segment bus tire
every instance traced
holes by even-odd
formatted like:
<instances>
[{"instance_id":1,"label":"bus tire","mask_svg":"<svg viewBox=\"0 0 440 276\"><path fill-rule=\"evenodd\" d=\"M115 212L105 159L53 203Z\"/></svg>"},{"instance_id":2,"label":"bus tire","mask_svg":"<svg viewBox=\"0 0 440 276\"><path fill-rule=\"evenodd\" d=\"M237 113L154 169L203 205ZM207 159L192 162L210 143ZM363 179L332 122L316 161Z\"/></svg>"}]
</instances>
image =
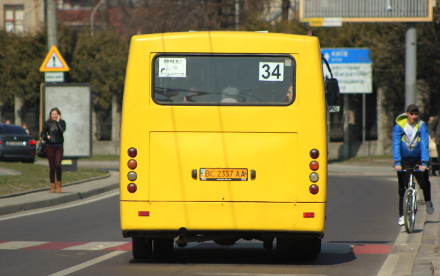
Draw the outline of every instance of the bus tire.
<instances>
[{"instance_id":1,"label":"bus tire","mask_svg":"<svg viewBox=\"0 0 440 276\"><path fill-rule=\"evenodd\" d=\"M174 240L171 238L158 238L154 239L154 257L157 258L168 258L172 257Z\"/></svg>"},{"instance_id":2,"label":"bus tire","mask_svg":"<svg viewBox=\"0 0 440 276\"><path fill-rule=\"evenodd\" d=\"M273 239L266 239L268 240L263 240L263 248L267 250L271 250L273 247Z\"/></svg>"},{"instance_id":3,"label":"bus tire","mask_svg":"<svg viewBox=\"0 0 440 276\"><path fill-rule=\"evenodd\" d=\"M288 254L292 249L295 243L293 239L287 238L283 238L277 237L276 240L276 251L277 255L281 255L280 256Z\"/></svg>"},{"instance_id":4,"label":"bus tire","mask_svg":"<svg viewBox=\"0 0 440 276\"><path fill-rule=\"evenodd\" d=\"M318 256L321 251L321 238L314 238L303 240L298 240L286 238L277 238L277 254L282 256L283 255L287 255L292 254L302 260L307 261L315 261L318 257Z\"/></svg>"},{"instance_id":5,"label":"bus tire","mask_svg":"<svg viewBox=\"0 0 440 276\"><path fill-rule=\"evenodd\" d=\"M301 258L306 261L315 261L318 257L321 251L321 239L319 238L314 238L316 239L312 239L304 241L301 245L302 245L300 257Z\"/></svg>"},{"instance_id":6,"label":"bus tire","mask_svg":"<svg viewBox=\"0 0 440 276\"><path fill-rule=\"evenodd\" d=\"M147 259L151 257L152 251L152 241L153 240L142 237L133 237L132 240L132 254L134 259Z\"/></svg>"}]
</instances>

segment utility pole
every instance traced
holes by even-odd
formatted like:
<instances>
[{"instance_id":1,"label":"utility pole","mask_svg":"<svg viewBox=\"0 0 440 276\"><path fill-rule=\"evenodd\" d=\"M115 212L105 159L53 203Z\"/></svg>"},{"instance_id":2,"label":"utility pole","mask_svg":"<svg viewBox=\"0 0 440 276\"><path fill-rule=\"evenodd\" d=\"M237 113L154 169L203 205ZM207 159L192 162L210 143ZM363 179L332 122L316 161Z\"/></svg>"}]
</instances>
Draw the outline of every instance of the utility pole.
<instances>
[{"instance_id":1,"label":"utility pole","mask_svg":"<svg viewBox=\"0 0 440 276\"><path fill-rule=\"evenodd\" d=\"M239 23L240 9L240 5L239 0L235 0L235 21L236 31L239 31Z\"/></svg>"},{"instance_id":2,"label":"utility pole","mask_svg":"<svg viewBox=\"0 0 440 276\"><path fill-rule=\"evenodd\" d=\"M48 35L47 40L48 51L50 50L53 45L58 46L57 41L57 27L56 8L56 4L55 0L46 0L47 20L47 31Z\"/></svg>"},{"instance_id":3,"label":"utility pole","mask_svg":"<svg viewBox=\"0 0 440 276\"><path fill-rule=\"evenodd\" d=\"M416 86L417 70L417 34L416 23L410 22L412 23L407 23L407 27L405 41L406 39L405 56L405 108L410 104L416 104L416 90L417 84Z\"/></svg>"},{"instance_id":4,"label":"utility pole","mask_svg":"<svg viewBox=\"0 0 440 276\"><path fill-rule=\"evenodd\" d=\"M96 5L92 11L90 18L90 22L91 36L95 35L94 34L94 20L95 14L99 8L105 1L106 0L100 0L100 2Z\"/></svg>"}]
</instances>

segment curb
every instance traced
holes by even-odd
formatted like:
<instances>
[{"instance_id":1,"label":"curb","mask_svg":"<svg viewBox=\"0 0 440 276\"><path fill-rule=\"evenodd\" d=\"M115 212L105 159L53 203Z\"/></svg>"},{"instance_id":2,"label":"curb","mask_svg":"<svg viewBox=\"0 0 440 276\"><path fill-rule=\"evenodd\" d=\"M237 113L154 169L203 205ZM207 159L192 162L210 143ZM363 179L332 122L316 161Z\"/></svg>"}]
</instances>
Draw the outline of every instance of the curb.
<instances>
[{"instance_id":1,"label":"curb","mask_svg":"<svg viewBox=\"0 0 440 276\"><path fill-rule=\"evenodd\" d=\"M424 221L421 243L414 261L414 267L413 265L412 275L440 275L440 255L439 251L440 243L439 239L440 235L440 181L439 177L430 177L431 185L431 190L434 207L435 209L434 214L430 215L426 215L426 219Z\"/></svg>"},{"instance_id":2,"label":"curb","mask_svg":"<svg viewBox=\"0 0 440 276\"><path fill-rule=\"evenodd\" d=\"M47 191L51 190L49 189L51 188L42 188L40 189L36 189L18 193L4 195L0 195L0 199L2 199L20 196L38 192ZM65 187L66 187L92 181L104 179L110 177L110 173L107 173L109 174L103 176L89 179L77 181L78 182L71 182L66 184L62 184L63 189Z\"/></svg>"},{"instance_id":3,"label":"curb","mask_svg":"<svg viewBox=\"0 0 440 276\"><path fill-rule=\"evenodd\" d=\"M95 179L79 182L81 183L70 183L69 185L65 185L62 193L48 193L46 189L41 189L44 191L32 191L26 194L7 198L0 200L0 216L53 206L84 199L93 196L119 188L119 172L111 171L108 176L99 179Z\"/></svg>"}]
</instances>

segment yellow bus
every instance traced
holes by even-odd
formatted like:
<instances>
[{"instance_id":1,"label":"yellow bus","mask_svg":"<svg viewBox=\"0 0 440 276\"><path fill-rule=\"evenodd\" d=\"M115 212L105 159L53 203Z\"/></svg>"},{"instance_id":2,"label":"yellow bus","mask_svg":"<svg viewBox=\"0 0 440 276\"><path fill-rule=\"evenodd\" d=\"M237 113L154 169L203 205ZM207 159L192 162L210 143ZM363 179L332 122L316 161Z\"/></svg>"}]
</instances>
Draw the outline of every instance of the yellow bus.
<instances>
[{"instance_id":1,"label":"yellow bus","mask_svg":"<svg viewBox=\"0 0 440 276\"><path fill-rule=\"evenodd\" d=\"M334 82L329 82L330 91L325 91L319 42L316 37L285 34L249 32L190 32L186 33L166 33L134 36L131 41L123 98L120 151L120 217L123 236L132 239L132 251L134 259L171 257L174 246L185 247L188 243L212 241L221 245L231 245L240 240L260 240L264 248L271 249L275 240L277 252L298 254L313 260L319 255L325 227L327 167L326 93L331 99L339 92Z\"/></svg>"}]
</instances>

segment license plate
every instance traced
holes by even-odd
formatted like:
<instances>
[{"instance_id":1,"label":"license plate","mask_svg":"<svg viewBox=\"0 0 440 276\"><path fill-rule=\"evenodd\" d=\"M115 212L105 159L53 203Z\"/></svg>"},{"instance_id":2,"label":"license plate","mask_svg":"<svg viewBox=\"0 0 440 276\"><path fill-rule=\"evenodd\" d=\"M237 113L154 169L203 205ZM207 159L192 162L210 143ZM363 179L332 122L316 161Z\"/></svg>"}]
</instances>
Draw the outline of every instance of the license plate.
<instances>
[{"instance_id":1,"label":"license plate","mask_svg":"<svg viewBox=\"0 0 440 276\"><path fill-rule=\"evenodd\" d=\"M8 146L25 146L26 144L26 142L22 141L6 141L5 145L6 144Z\"/></svg>"},{"instance_id":2,"label":"license plate","mask_svg":"<svg viewBox=\"0 0 440 276\"><path fill-rule=\"evenodd\" d=\"M244 168L204 168L200 169L200 179L203 181L247 181L248 179L248 170Z\"/></svg>"}]
</instances>

